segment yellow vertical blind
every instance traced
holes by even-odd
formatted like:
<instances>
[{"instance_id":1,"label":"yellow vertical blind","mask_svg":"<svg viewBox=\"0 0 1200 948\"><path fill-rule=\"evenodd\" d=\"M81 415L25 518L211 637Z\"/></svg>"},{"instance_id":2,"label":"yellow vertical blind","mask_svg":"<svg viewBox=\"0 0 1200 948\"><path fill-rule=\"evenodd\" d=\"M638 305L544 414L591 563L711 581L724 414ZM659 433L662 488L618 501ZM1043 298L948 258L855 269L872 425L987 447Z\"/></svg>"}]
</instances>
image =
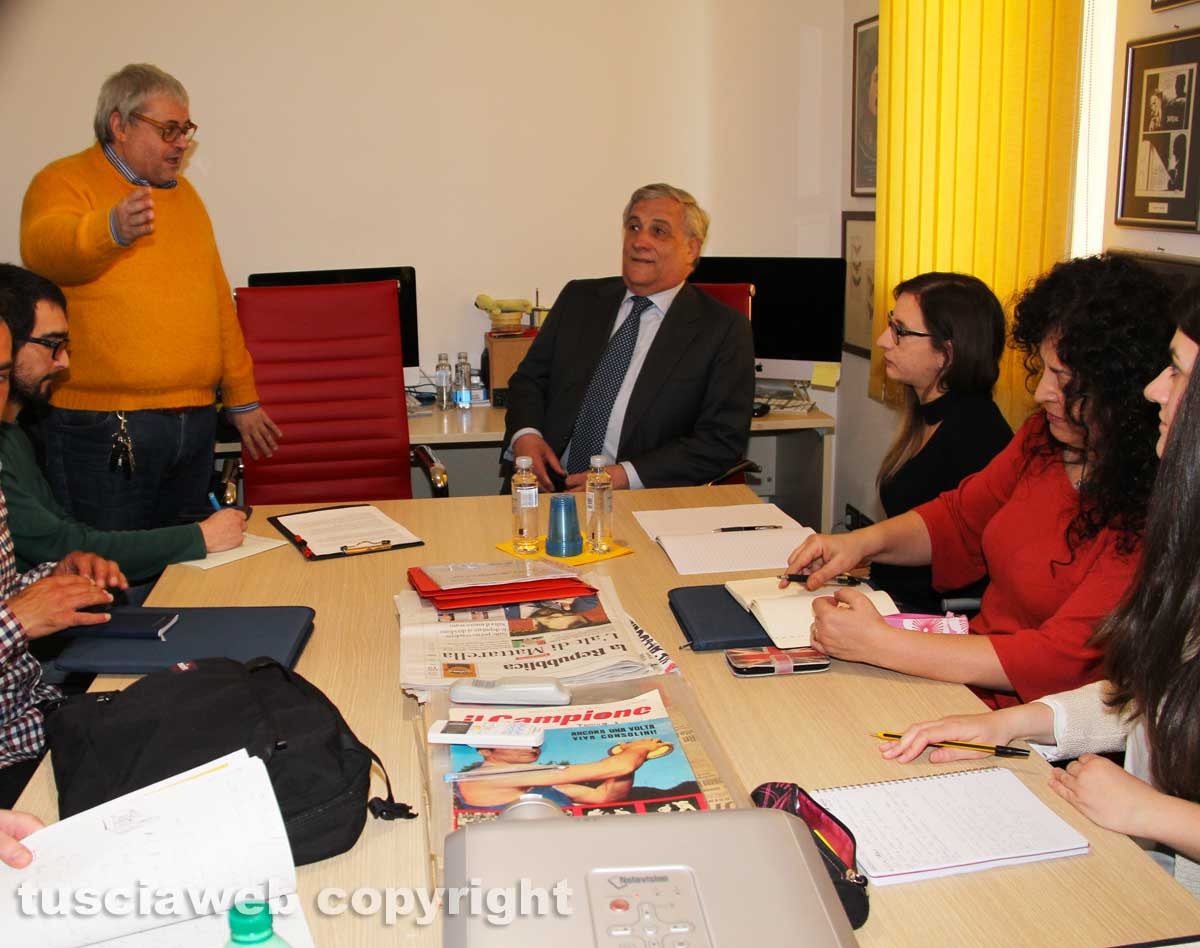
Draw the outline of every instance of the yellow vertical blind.
<instances>
[{"instance_id":1,"label":"yellow vertical blind","mask_svg":"<svg viewBox=\"0 0 1200 948\"><path fill-rule=\"evenodd\" d=\"M879 163L876 242L875 331L881 333L892 305L891 288L904 279L932 269L971 273L991 286L1011 314L1011 304L1031 280L1068 254L1082 11L1082 0L880 0ZM1032 406L1019 358L1007 353L994 394L999 406L1014 427L1024 420ZM893 401L900 393L886 381L880 352L872 354L870 389L872 397Z\"/></svg>"}]
</instances>

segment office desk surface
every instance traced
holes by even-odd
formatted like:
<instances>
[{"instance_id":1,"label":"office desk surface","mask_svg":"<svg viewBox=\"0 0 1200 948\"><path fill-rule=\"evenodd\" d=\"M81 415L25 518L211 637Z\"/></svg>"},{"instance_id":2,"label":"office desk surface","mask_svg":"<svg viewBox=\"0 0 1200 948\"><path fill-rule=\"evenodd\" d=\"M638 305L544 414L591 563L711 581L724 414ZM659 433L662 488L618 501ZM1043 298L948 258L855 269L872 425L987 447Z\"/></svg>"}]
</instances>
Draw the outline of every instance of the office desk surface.
<instances>
[{"instance_id":1,"label":"office desk surface","mask_svg":"<svg viewBox=\"0 0 1200 948\"><path fill-rule=\"evenodd\" d=\"M975 764L901 766L881 760L869 732L900 729L917 720L983 708L966 688L838 662L825 674L744 680L731 676L720 653L693 654L679 648L682 638L664 596L669 587L721 581L721 575L679 577L631 516L634 509L757 502L749 490L741 486L617 493L615 536L638 551L596 567L614 578L626 610L673 652L746 790L766 780L790 780L811 788L917 776ZM168 570L153 593L151 605L306 604L317 610L316 629L297 668L330 695L358 735L384 758L398 797L423 808L413 720L416 708L399 690L399 640L391 594L406 588L405 569L412 565L499 558L494 546L509 535L509 500L499 496L387 502L378 505L426 540L423 547L338 560L307 562L287 546L208 572L175 566ZM1099 829L1047 790L1048 765L1037 759L983 763L1012 768L1047 804L1088 837L1093 849L1088 855L871 890L871 918L857 934L863 945L1109 945L1200 932L1200 905L1127 838ZM437 928L417 928L410 919L387 929L378 917L322 917L315 905L321 888L429 886L424 815L417 822L368 824L358 844L348 853L299 870L301 897L318 945L336 948L393 944L436 945ZM44 764L19 804L49 821L56 818L52 774ZM249 526L254 533L273 534L264 518L277 510L257 509Z\"/></svg>"},{"instance_id":2,"label":"office desk surface","mask_svg":"<svg viewBox=\"0 0 1200 948\"><path fill-rule=\"evenodd\" d=\"M488 406L464 411L453 410L444 412L435 410L429 415L420 415L409 418L410 442L414 444L501 444L505 429L505 409ZM815 409L807 414L776 412L752 421L751 430L752 434L811 429L834 429L836 423L833 416Z\"/></svg>"}]
</instances>

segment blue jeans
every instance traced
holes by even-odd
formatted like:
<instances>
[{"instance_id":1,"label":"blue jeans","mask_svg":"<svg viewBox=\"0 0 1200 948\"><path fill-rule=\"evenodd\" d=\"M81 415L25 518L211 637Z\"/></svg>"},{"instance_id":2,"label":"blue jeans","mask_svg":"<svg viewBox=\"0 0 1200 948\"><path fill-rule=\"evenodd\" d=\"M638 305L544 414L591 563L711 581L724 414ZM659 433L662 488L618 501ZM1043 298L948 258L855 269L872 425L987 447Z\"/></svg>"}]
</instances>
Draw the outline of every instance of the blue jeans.
<instances>
[{"instance_id":1,"label":"blue jeans","mask_svg":"<svg viewBox=\"0 0 1200 948\"><path fill-rule=\"evenodd\" d=\"M206 496L212 476L216 413L212 406L181 410L146 410L125 412L127 430L132 441L135 469L132 477L124 470L114 470L111 464L113 437L119 426L116 412L74 410L51 407L44 423L48 473L53 493L72 517L101 529L145 529L176 524L182 515L198 515L207 508Z\"/></svg>"}]
</instances>

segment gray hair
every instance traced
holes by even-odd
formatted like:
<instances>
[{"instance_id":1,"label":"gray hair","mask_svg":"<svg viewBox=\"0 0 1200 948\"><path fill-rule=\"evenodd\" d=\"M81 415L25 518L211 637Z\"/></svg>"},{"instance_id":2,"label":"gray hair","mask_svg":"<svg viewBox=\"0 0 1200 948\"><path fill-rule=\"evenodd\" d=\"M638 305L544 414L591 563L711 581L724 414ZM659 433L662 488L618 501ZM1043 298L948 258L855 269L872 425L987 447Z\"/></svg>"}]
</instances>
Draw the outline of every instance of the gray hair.
<instances>
[{"instance_id":1,"label":"gray hair","mask_svg":"<svg viewBox=\"0 0 1200 948\"><path fill-rule=\"evenodd\" d=\"M94 129L98 142L110 143L114 137L108 121L112 113L117 112L120 116L122 124L128 122L130 114L143 108L148 98L157 95L165 96L187 107L189 101L187 91L177 79L154 65L142 63L128 65L107 78L99 93L94 120Z\"/></svg>"},{"instance_id":2,"label":"gray hair","mask_svg":"<svg viewBox=\"0 0 1200 948\"><path fill-rule=\"evenodd\" d=\"M708 213L700 207L695 198L688 192L665 183L655 183L638 188L632 195L623 213L622 222L627 223L636 204L644 201L662 198L674 200L681 205L688 238L699 240L702 247L706 239L710 220Z\"/></svg>"}]
</instances>

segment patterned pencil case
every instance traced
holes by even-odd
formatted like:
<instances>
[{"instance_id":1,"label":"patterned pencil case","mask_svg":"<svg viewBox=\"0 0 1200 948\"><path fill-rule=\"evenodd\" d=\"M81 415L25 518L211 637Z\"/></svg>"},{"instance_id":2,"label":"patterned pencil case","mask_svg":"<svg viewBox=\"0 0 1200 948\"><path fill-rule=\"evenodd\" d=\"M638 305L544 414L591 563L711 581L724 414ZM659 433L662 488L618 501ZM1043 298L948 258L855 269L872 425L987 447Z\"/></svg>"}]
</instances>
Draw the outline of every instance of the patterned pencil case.
<instances>
[{"instance_id":1,"label":"patterned pencil case","mask_svg":"<svg viewBox=\"0 0 1200 948\"><path fill-rule=\"evenodd\" d=\"M948 612L942 615L899 613L883 617L885 622L896 628L925 632L944 634L969 634L969 619L963 615Z\"/></svg>"},{"instance_id":2,"label":"patterned pencil case","mask_svg":"<svg viewBox=\"0 0 1200 948\"><path fill-rule=\"evenodd\" d=\"M756 807L782 809L801 819L809 829L852 927L858 930L865 922L869 913L869 907L866 877L857 871L856 852L857 845L853 833L833 814L814 800L807 792L794 783L772 781L758 786L750 795Z\"/></svg>"}]
</instances>

